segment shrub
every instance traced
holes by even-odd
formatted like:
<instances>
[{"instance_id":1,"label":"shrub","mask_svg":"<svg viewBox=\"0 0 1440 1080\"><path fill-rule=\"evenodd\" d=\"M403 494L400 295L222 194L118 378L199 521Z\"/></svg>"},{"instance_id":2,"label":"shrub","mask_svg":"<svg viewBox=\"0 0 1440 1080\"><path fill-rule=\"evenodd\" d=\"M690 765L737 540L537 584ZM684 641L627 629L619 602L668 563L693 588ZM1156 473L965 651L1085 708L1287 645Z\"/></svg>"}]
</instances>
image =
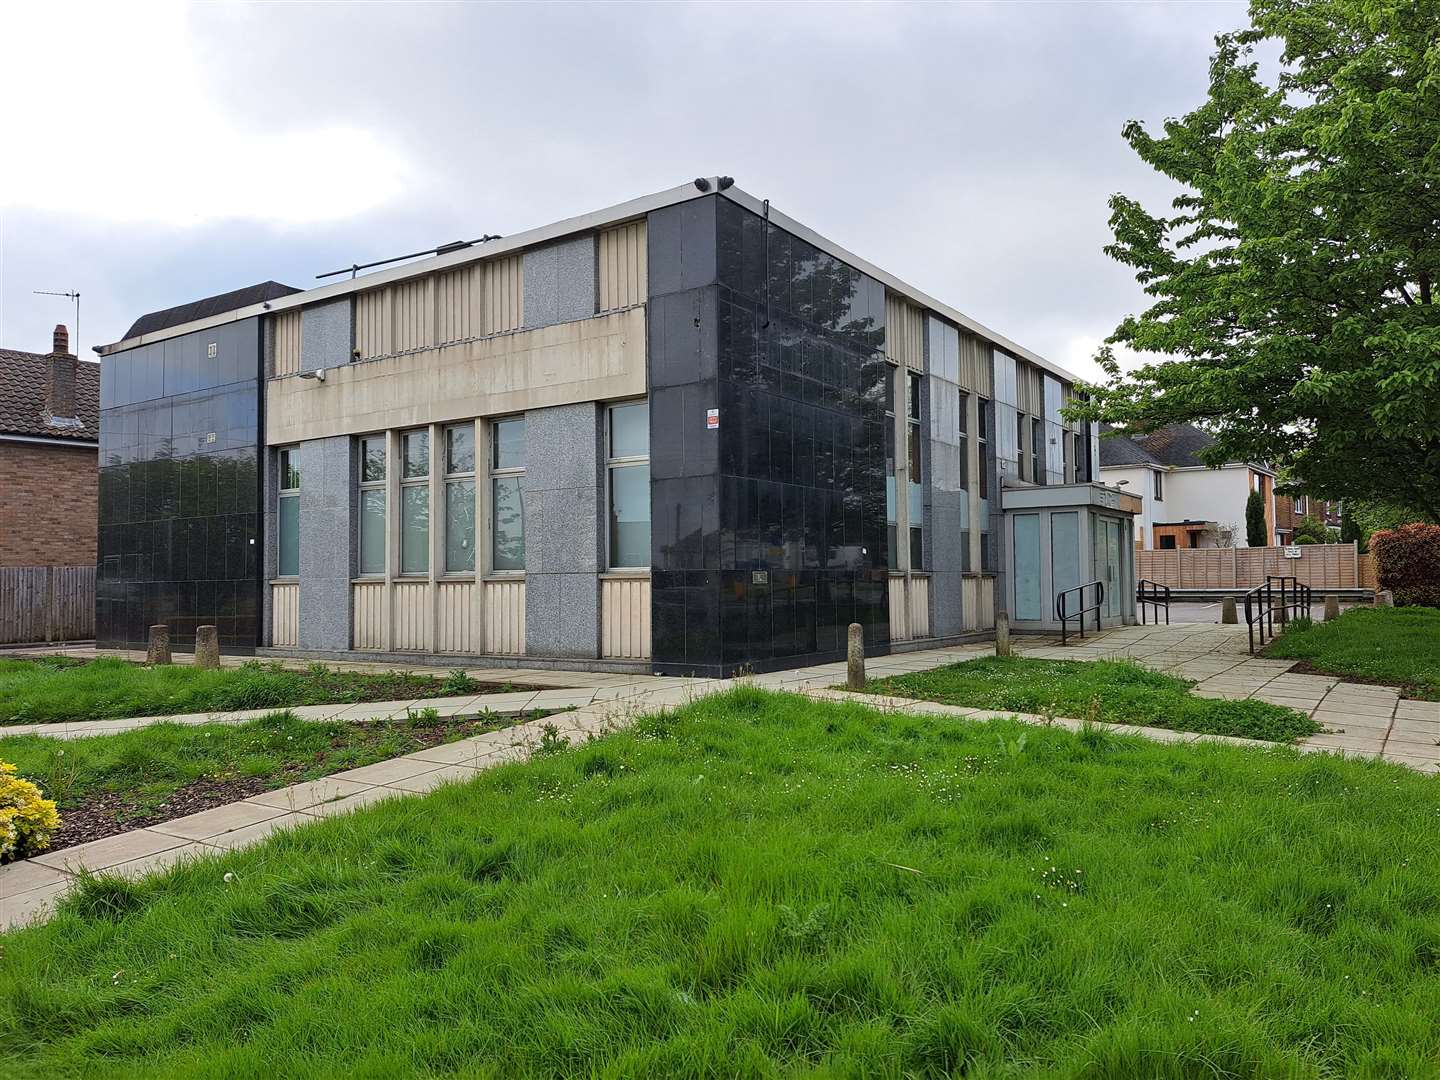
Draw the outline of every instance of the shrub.
<instances>
[{"instance_id":1,"label":"shrub","mask_svg":"<svg viewBox=\"0 0 1440 1080\"><path fill-rule=\"evenodd\" d=\"M1320 542L1310 535L1303 534L1294 536L1291 542L1295 545L1314 545Z\"/></svg>"},{"instance_id":2,"label":"shrub","mask_svg":"<svg viewBox=\"0 0 1440 1080\"><path fill-rule=\"evenodd\" d=\"M1270 539L1265 513L1265 501L1260 492L1252 490L1247 500L1246 509L1246 529L1247 545L1251 547L1264 547L1269 545Z\"/></svg>"},{"instance_id":3,"label":"shrub","mask_svg":"<svg viewBox=\"0 0 1440 1080\"><path fill-rule=\"evenodd\" d=\"M1440 525L1413 523L1374 533L1370 540L1379 587L1393 592L1397 607L1415 605L1440 608Z\"/></svg>"},{"instance_id":4,"label":"shrub","mask_svg":"<svg viewBox=\"0 0 1440 1080\"><path fill-rule=\"evenodd\" d=\"M0 863L31 856L48 848L52 834L61 822L54 801L43 798L40 790L34 783L17 777L15 765L0 760Z\"/></svg>"},{"instance_id":5,"label":"shrub","mask_svg":"<svg viewBox=\"0 0 1440 1080\"><path fill-rule=\"evenodd\" d=\"M1326 544L1331 543L1333 538L1328 527L1324 522L1312 515L1306 515L1294 528L1293 543L1303 543Z\"/></svg>"}]
</instances>

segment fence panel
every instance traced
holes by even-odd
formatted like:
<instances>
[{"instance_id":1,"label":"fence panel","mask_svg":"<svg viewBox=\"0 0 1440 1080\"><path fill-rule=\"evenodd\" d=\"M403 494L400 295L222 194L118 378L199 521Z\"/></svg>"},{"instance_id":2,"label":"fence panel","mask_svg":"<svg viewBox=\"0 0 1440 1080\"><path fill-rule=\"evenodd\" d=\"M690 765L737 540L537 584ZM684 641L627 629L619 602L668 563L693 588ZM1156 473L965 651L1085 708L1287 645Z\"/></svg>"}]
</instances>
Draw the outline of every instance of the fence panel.
<instances>
[{"instance_id":1,"label":"fence panel","mask_svg":"<svg viewBox=\"0 0 1440 1080\"><path fill-rule=\"evenodd\" d=\"M0 644L12 644L92 640L95 632L95 591L96 569L93 565L73 567L0 567Z\"/></svg>"},{"instance_id":2,"label":"fence panel","mask_svg":"<svg viewBox=\"0 0 1440 1080\"><path fill-rule=\"evenodd\" d=\"M1313 588L1326 590L1374 588L1374 575L1369 556L1358 556L1355 543L1323 545L1300 545L1301 558L1286 559L1283 548L1211 548L1136 551L1136 575L1176 589L1248 589L1263 583L1267 575L1294 577Z\"/></svg>"}]
</instances>

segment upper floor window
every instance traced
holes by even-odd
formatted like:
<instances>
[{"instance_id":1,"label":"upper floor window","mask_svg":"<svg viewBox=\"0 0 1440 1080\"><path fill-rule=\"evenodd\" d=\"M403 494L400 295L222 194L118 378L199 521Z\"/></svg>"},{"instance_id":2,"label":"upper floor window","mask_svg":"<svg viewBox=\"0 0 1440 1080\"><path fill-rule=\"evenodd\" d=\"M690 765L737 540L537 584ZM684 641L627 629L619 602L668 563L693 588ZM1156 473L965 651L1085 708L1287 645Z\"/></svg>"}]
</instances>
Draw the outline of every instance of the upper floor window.
<instances>
[{"instance_id":1,"label":"upper floor window","mask_svg":"<svg viewBox=\"0 0 1440 1080\"><path fill-rule=\"evenodd\" d=\"M1045 464L1045 444L1044 421L1038 417L1032 419L1032 479L1035 484L1042 485L1046 483Z\"/></svg>"},{"instance_id":2,"label":"upper floor window","mask_svg":"<svg viewBox=\"0 0 1440 1080\"><path fill-rule=\"evenodd\" d=\"M959 462L960 471L959 480L960 489L968 491L970 471L969 466L969 458L968 431L969 427L968 414L970 396L966 391L960 390L958 398L958 442L960 447Z\"/></svg>"},{"instance_id":3,"label":"upper floor window","mask_svg":"<svg viewBox=\"0 0 1440 1080\"><path fill-rule=\"evenodd\" d=\"M988 499L989 491L988 445L989 419L991 402L983 397L977 399L977 417L976 428L978 471L978 492L981 499Z\"/></svg>"},{"instance_id":4,"label":"upper floor window","mask_svg":"<svg viewBox=\"0 0 1440 1080\"><path fill-rule=\"evenodd\" d=\"M637 402L613 406L609 409L607 462L609 509L609 567L614 568L648 568L651 564L651 527L648 402Z\"/></svg>"},{"instance_id":5,"label":"upper floor window","mask_svg":"<svg viewBox=\"0 0 1440 1080\"><path fill-rule=\"evenodd\" d=\"M301 476L299 466L299 447L286 447L278 452L278 545L277 574L283 577L299 576L299 515Z\"/></svg>"},{"instance_id":6,"label":"upper floor window","mask_svg":"<svg viewBox=\"0 0 1440 1080\"><path fill-rule=\"evenodd\" d=\"M909 374L908 379L907 418L907 505L909 524L910 569L917 570L923 566L923 488L921 410L922 378L917 374Z\"/></svg>"},{"instance_id":7,"label":"upper floor window","mask_svg":"<svg viewBox=\"0 0 1440 1080\"><path fill-rule=\"evenodd\" d=\"M1164 496L1163 491L1163 473L1159 470L1152 470L1153 482L1153 497L1155 501L1163 501Z\"/></svg>"},{"instance_id":8,"label":"upper floor window","mask_svg":"<svg viewBox=\"0 0 1440 1080\"><path fill-rule=\"evenodd\" d=\"M491 570L497 572L516 572L525 570L524 500L523 483L526 453L525 418L521 416L494 421L491 425L490 495L491 499Z\"/></svg>"}]
</instances>

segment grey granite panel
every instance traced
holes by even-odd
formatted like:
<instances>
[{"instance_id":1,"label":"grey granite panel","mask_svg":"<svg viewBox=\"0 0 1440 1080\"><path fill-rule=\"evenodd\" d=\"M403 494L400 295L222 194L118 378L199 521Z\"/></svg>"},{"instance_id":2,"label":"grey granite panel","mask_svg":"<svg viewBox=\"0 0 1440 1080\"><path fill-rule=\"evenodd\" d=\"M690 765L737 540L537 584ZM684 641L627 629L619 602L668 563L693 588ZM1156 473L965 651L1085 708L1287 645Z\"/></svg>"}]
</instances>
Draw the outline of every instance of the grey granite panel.
<instances>
[{"instance_id":1,"label":"grey granite panel","mask_svg":"<svg viewBox=\"0 0 1440 1080\"><path fill-rule=\"evenodd\" d=\"M307 306L301 310L301 371L309 371L348 364L353 358L354 343L351 298L347 297L325 303Z\"/></svg>"},{"instance_id":2,"label":"grey granite panel","mask_svg":"<svg viewBox=\"0 0 1440 1080\"><path fill-rule=\"evenodd\" d=\"M526 652L531 656L593 659L599 656L599 579L593 572L578 574L552 573L534 575L527 572L526 589Z\"/></svg>"},{"instance_id":3,"label":"grey granite panel","mask_svg":"<svg viewBox=\"0 0 1440 1080\"><path fill-rule=\"evenodd\" d=\"M526 652L536 656L594 658L600 654L598 572L604 566L603 429L601 407L591 402L529 411L526 418L527 461L526 466Z\"/></svg>"},{"instance_id":4,"label":"grey granite panel","mask_svg":"<svg viewBox=\"0 0 1440 1080\"><path fill-rule=\"evenodd\" d=\"M595 314L596 297L595 264L595 241L593 236L583 236L523 252L522 259L524 308L523 323L526 327L539 327L587 318Z\"/></svg>"},{"instance_id":5,"label":"grey granite panel","mask_svg":"<svg viewBox=\"0 0 1440 1080\"><path fill-rule=\"evenodd\" d=\"M351 460L351 439L346 435L301 443L300 450L301 477L299 558L300 580L299 617L299 647L305 649L348 649L351 632L351 584L354 548L352 507L354 488Z\"/></svg>"},{"instance_id":6,"label":"grey granite panel","mask_svg":"<svg viewBox=\"0 0 1440 1080\"><path fill-rule=\"evenodd\" d=\"M963 575L957 572L937 572L932 573L930 581L930 631L932 637L947 637L963 632L962 592L963 588Z\"/></svg>"}]
</instances>

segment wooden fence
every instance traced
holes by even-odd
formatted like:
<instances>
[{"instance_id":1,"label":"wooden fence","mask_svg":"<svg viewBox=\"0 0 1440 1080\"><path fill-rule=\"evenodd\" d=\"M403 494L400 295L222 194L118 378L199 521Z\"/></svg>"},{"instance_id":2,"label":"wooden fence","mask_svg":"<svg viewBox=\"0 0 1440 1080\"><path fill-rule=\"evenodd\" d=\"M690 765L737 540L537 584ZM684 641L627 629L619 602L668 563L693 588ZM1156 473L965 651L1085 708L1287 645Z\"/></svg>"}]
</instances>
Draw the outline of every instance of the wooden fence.
<instances>
[{"instance_id":1,"label":"wooden fence","mask_svg":"<svg viewBox=\"0 0 1440 1080\"><path fill-rule=\"evenodd\" d=\"M95 595L96 569L93 565L62 567L0 567L0 644L93 640L95 632Z\"/></svg>"},{"instance_id":2,"label":"wooden fence","mask_svg":"<svg viewBox=\"0 0 1440 1080\"><path fill-rule=\"evenodd\" d=\"M1354 543L1321 545L1299 545L1301 556L1296 559L1285 558L1283 548L1193 548L1169 550L1136 550L1136 576L1178 589L1215 590L1248 589L1263 583L1267 575L1291 576L1313 588L1322 590L1374 588L1374 576L1369 557L1359 555Z\"/></svg>"}]
</instances>

